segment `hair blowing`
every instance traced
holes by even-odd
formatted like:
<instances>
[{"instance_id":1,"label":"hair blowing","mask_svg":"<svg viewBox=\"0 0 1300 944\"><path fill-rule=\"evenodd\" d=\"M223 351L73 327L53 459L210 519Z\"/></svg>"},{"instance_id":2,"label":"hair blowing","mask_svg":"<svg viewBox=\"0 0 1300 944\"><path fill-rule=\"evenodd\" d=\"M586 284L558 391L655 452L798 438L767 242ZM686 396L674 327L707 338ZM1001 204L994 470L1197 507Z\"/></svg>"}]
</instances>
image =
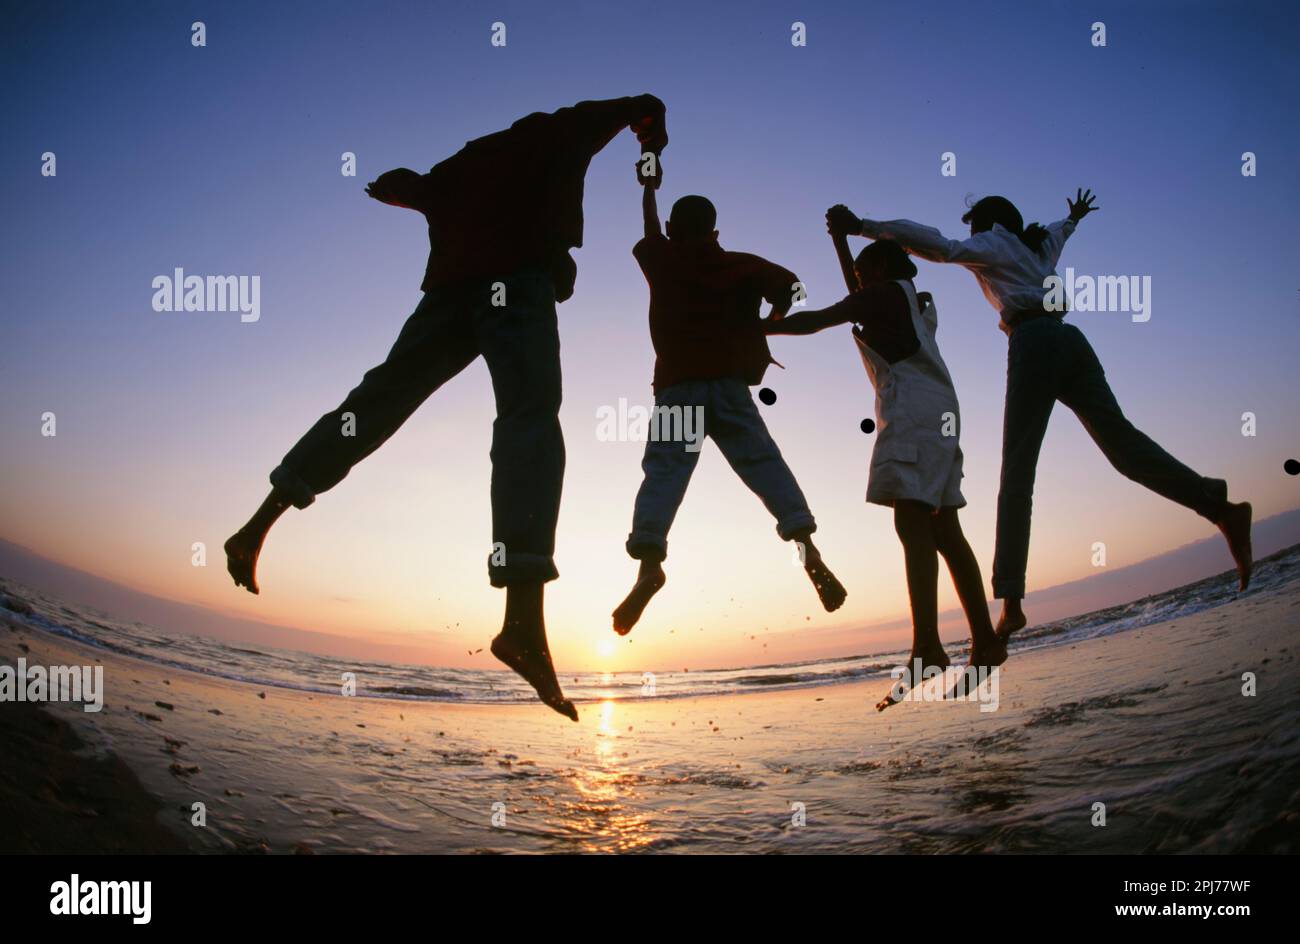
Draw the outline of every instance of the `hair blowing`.
<instances>
[{"instance_id":1,"label":"hair blowing","mask_svg":"<svg viewBox=\"0 0 1300 944\"><path fill-rule=\"evenodd\" d=\"M1033 223L1026 227L1021 214L1012 202L1001 196L988 196L977 201L962 217L962 222L975 224L977 231L985 231L991 228L993 224L999 224L1015 234L1033 253L1040 254L1049 232L1038 223Z\"/></svg>"}]
</instances>

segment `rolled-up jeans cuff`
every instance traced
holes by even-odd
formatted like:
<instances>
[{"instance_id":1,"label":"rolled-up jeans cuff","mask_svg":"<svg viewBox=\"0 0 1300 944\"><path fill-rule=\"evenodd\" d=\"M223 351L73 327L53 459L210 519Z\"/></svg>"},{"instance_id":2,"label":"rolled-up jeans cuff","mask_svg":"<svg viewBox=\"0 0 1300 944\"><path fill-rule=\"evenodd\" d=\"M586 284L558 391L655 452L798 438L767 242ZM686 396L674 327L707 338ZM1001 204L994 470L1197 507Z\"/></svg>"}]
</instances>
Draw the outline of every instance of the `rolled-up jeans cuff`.
<instances>
[{"instance_id":1,"label":"rolled-up jeans cuff","mask_svg":"<svg viewBox=\"0 0 1300 944\"><path fill-rule=\"evenodd\" d=\"M1200 515L1213 523L1218 523L1228 505L1228 486L1225 480L1207 477L1203 477L1202 481L1205 497L1200 506L1196 510Z\"/></svg>"},{"instance_id":2,"label":"rolled-up jeans cuff","mask_svg":"<svg viewBox=\"0 0 1300 944\"><path fill-rule=\"evenodd\" d=\"M281 464L270 473L270 482L274 488L287 494L292 504L299 509L306 508L315 501L316 493L298 474Z\"/></svg>"},{"instance_id":3,"label":"rolled-up jeans cuff","mask_svg":"<svg viewBox=\"0 0 1300 944\"><path fill-rule=\"evenodd\" d=\"M557 579L559 575L552 556L528 553L516 553L506 550L503 554L493 551L488 558L489 583L495 587L507 587L514 584L545 582Z\"/></svg>"},{"instance_id":4,"label":"rolled-up jeans cuff","mask_svg":"<svg viewBox=\"0 0 1300 944\"><path fill-rule=\"evenodd\" d=\"M639 560L663 561L666 557L667 549L666 539L660 535L642 531L634 531L629 536L625 545L627 553L634 559Z\"/></svg>"},{"instance_id":5,"label":"rolled-up jeans cuff","mask_svg":"<svg viewBox=\"0 0 1300 944\"><path fill-rule=\"evenodd\" d=\"M1023 581L1016 583L1005 581L998 581L994 580L992 585L993 587L993 594L995 599L1009 599L1022 600L1025 595L1025 585Z\"/></svg>"},{"instance_id":6,"label":"rolled-up jeans cuff","mask_svg":"<svg viewBox=\"0 0 1300 944\"><path fill-rule=\"evenodd\" d=\"M810 533L816 530L815 518L810 511L803 511L782 518L777 524L777 532L783 540L790 540L797 534L804 532Z\"/></svg>"}]
</instances>

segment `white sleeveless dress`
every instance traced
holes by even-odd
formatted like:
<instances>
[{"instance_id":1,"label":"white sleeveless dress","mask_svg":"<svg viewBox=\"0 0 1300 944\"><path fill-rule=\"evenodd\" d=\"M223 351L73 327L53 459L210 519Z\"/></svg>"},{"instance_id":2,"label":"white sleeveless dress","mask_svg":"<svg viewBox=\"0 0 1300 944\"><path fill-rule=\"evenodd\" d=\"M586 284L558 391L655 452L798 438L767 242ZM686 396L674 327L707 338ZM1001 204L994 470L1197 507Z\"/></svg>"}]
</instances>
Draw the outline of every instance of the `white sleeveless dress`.
<instances>
[{"instance_id":1,"label":"white sleeveless dress","mask_svg":"<svg viewBox=\"0 0 1300 944\"><path fill-rule=\"evenodd\" d=\"M920 345L914 354L891 365L867 344L856 327L853 334L866 369L876 391L875 407L877 428L866 501L891 506L897 500L914 500L936 508L965 506L965 500L961 493L962 454L958 441L960 418L957 396L948 370L939 352L936 341L937 315L932 300L921 310L913 284L908 280L897 280L907 297L913 328Z\"/></svg>"}]
</instances>

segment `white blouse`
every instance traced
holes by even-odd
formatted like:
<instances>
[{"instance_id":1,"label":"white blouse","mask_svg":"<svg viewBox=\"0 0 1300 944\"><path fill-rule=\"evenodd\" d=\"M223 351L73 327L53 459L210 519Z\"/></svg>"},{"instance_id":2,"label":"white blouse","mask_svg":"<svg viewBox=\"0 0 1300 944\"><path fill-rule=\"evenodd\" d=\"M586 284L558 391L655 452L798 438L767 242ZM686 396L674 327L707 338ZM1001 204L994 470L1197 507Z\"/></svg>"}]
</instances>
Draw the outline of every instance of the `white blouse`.
<instances>
[{"instance_id":1,"label":"white blouse","mask_svg":"<svg viewBox=\"0 0 1300 944\"><path fill-rule=\"evenodd\" d=\"M1074 231L1076 223L1068 218L1045 226L1048 232L1040 253L1031 251L1016 234L997 223L990 230L960 241L946 238L936 229L907 220L879 221L862 219L861 235L874 239L891 238L910 253L932 262L956 263L970 270L976 277L986 297L1000 316L1010 312L1042 308L1048 289L1044 281L1054 275L1065 241Z\"/></svg>"}]
</instances>

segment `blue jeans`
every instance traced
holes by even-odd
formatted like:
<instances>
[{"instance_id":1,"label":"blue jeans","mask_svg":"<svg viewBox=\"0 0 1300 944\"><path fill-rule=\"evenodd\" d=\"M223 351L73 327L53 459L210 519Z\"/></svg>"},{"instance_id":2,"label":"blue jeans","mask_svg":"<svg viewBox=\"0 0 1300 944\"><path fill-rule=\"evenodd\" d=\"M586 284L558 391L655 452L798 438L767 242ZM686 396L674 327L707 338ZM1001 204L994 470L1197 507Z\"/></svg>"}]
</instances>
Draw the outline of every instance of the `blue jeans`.
<instances>
[{"instance_id":1,"label":"blue jeans","mask_svg":"<svg viewBox=\"0 0 1300 944\"><path fill-rule=\"evenodd\" d=\"M704 436L713 440L740 479L759 497L776 520L778 534L787 541L797 534L816 530L815 521L802 492L765 425L744 380L731 378L678 383L659 392L655 399L656 409L702 410L703 427L692 430L698 437L692 442L649 438L642 462L644 478L636 498L632 530L625 547L631 557L642 560L663 560L667 554L667 535L697 463Z\"/></svg>"},{"instance_id":2,"label":"blue jeans","mask_svg":"<svg viewBox=\"0 0 1300 944\"><path fill-rule=\"evenodd\" d=\"M1227 487L1223 480L1205 478L1177 460L1137 428L1125 417L1109 386L1102 365L1081 330L1054 317L1041 317L1021 323L1010 334L1000 490L998 498L996 547L992 579L995 598L1023 599L1025 590L1033 491L1039 454L1053 406L1058 400L1072 410L1116 470L1151 490L1216 522L1226 505Z\"/></svg>"},{"instance_id":3,"label":"blue jeans","mask_svg":"<svg viewBox=\"0 0 1300 944\"><path fill-rule=\"evenodd\" d=\"M384 443L431 394L482 354L490 371L498 411L493 428L491 490L494 552L489 554L489 580L495 586L555 579L554 544L566 454L558 414L561 401L561 373L554 290L548 269L527 267L499 280L505 287L505 306L492 306L493 280L477 280L428 291L402 329L385 361L367 372L338 408L322 416L287 454L270 479L301 509L343 479L351 468ZM345 414L351 414L352 435L345 435ZM457 457L448 454L447 462L455 467Z\"/></svg>"}]
</instances>

